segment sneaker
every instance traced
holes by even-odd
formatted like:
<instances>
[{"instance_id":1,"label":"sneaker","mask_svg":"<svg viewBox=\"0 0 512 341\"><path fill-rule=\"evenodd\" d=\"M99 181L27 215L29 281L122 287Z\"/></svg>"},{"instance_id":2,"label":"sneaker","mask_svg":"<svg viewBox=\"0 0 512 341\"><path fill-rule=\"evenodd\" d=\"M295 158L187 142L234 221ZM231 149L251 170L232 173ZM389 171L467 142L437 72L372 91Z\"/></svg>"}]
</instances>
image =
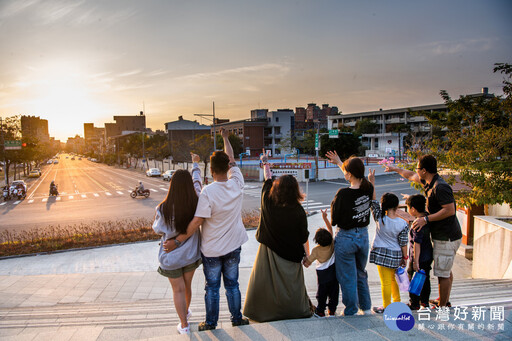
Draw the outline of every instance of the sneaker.
<instances>
[{"instance_id":1,"label":"sneaker","mask_svg":"<svg viewBox=\"0 0 512 341\"><path fill-rule=\"evenodd\" d=\"M232 322L232 326L234 327L236 326L249 325L249 320L246 318L242 318L241 320L234 322Z\"/></svg>"},{"instance_id":2,"label":"sneaker","mask_svg":"<svg viewBox=\"0 0 512 341\"><path fill-rule=\"evenodd\" d=\"M372 311L377 314L382 314L384 312L385 308L383 307L374 307L373 306Z\"/></svg>"},{"instance_id":3,"label":"sneaker","mask_svg":"<svg viewBox=\"0 0 512 341\"><path fill-rule=\"evenodd\" d=\"M249 324L249 319L245 319L243 317L240 321L232 322L231 323L232 326L235 327L241 326L245 326Z\"/></svg>"},{"instance_id":4,"label":"sneaker","mask_svg":"<svg viewBox=\"0 0 512 341\"><path fill-rule=\"evenodd\" d=\"M364 310L362 311L363 315L372 315L374 313L372 309L366 309L368 310Z\"/></svg>"},{"instance_id":5,"label":"sneaker","mask_svg":"<svg viewBox=\"0 0 512 341\"><path fill-rule=\"evenodd\" d=\"M201 322L198 326L198 331L201 331L212 330L216 329L216 326L213 326L205 322Z\"/></svg>"},{"instance_id":6,"label":"sneaker","mask_svg":"<svg viewBox=\"0 0 512 341\"><path fill-rule=\"evenodd\" d=\"M177 331L178 329L179 334L190 334L190 331L189 326L184 328L183 329L180 322L177 326Z\"/></svg>"},{"instance_id":7,"label":"sneaker","mask_svg":"<svg viewBox=\"0 0 512 341\"><path fill-rule=\"evenodd\" d=\"M325 317L325 313L319 312L315 312L313 315L314 317L319 318L323 318Z\"/></svg>"},{"instance_id":8,"label":"sneaker","mask_svg":"<svg viewBox=\"0 0 512 341\"><path fill-rule=\"evenodd\" d=\"M328 313L329 316L331 317L335 317L336 316L336 312L335 311L333 312L329 310Z\"/></svg>"}]
</instances>

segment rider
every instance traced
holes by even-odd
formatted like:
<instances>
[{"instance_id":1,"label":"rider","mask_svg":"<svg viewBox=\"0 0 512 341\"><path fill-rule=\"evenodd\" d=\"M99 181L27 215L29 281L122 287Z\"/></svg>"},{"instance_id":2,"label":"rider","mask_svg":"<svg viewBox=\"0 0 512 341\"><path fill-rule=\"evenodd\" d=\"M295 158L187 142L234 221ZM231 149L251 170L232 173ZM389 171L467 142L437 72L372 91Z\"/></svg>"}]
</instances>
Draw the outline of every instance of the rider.
<instances>
[{"instance_id":1,"label":"rider","mask_svg":"<svg viewBox=\"0 0 512 341\"><path fill-rule=\"evenodd\" d=\"M142 181L139 181L139 185L136 188L136 190L138 194L142 194L143 190L144 192L144 187Z\"/></svg>"},{"instance_id":2,"label":"rider","mask_svg":"<svg viewBox=\"0 0 512 341\"><path fill-rule=\"evenodd\" d=\"M56 185L53 180L52 180L50 184L50 193L52 193L52 189L53 190L55 189L56 191Z\"/></svg>"}]
</instances>

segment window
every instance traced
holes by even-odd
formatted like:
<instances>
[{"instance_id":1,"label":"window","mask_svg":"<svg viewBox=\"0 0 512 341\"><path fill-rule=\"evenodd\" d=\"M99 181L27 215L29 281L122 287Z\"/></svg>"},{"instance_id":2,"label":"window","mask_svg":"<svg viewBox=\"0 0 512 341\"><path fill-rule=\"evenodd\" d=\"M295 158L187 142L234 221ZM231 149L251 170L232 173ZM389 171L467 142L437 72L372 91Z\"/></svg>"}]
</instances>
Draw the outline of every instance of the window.
<instances>
[{"instance_id":1,"label":"window","mask_svg":"<svg viewBox=\"0 0 512 341\"><path fill-rule=\"evenodd\" d=\"M378 140L380 139L376 138L374 140L374 149L377 150L379 145L378 142Z\"/></svg>"},{"instance_id":2,"label":"window","mask_svg":"<svg viewBox=\"0 0 512 341\"><path fill-rule=\"evenodd\" d=\"M275 121L278 122L279 122L279 117L275 117Z\"/></svg>"}]
</instances>

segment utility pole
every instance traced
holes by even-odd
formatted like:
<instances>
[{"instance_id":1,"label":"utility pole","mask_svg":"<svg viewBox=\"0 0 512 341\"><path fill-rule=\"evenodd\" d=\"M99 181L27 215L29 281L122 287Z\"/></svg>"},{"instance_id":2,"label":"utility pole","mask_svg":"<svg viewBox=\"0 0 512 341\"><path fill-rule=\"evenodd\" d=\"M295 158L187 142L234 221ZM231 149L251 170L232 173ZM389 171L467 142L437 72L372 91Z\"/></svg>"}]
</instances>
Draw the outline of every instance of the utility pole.
<instances>
[{"instance_id":1,"label":"utility pole","mask_svg":"<svg viewBox=\"0 0 512 341\"><path fill-rule=\"evenodd\" d=\"M8 186L8 180L7 173L8 173L6 168L7 164L6 159L5 144L3 126L3 121L1 117L0 118L0 127L1 143L3 152L4 170L5 185Z\"/></svg>"},{"instance_id":2,"label":"utility pole","mask_svg":"<svg viewBox=\"0 0 512 341\"><path fill-rule=\"evenodd\" d=\"M194 116L205 117L211 117L213 118L212 122L213 122L212 128L213 126L213 142L214 146L213 148L215 152L216 150L216 139L215 116L215 104L213 101L213 112L210 116L210 114L194 114Z\"/></svg>"}]
</instances>

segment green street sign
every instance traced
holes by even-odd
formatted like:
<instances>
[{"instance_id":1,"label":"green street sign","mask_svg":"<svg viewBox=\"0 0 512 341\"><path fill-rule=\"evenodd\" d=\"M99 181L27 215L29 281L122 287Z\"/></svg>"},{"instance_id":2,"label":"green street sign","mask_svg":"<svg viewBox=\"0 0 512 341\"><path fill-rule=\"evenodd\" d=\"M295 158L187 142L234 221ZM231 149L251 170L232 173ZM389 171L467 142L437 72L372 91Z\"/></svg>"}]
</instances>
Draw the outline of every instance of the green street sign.
<instances>
[{"instance_id":1,"label":"green street sign","mask_svg":"<svg viewBox=\"0 0 512 341\"><path fill-rule=\"evenodd\" d=\"M329 131L329 138L338 138L339 136L339 130L337 129L332 129L330 130Z\"/></svg>"},{"instance_id":2,"label":"green street sign","mask_svg":"<svg viewBox=\"0 0 512 341\"><path fill-rule=\"evenodd\" d=\"M319 134L315 134L315 150L319 150Z\"/></svg>"},{"instance_id":3,"label":"green street sign","mask_svg":"<svg viewBox=\"0 0 512 341\"><path fill-rule=\"evenodd\" d=\"M18 150L22 149L22 142L17 140L10 140L12 141L7 140L5 141L4 142L4 149L7 150Z\"/></svg>"}]
</instances>

